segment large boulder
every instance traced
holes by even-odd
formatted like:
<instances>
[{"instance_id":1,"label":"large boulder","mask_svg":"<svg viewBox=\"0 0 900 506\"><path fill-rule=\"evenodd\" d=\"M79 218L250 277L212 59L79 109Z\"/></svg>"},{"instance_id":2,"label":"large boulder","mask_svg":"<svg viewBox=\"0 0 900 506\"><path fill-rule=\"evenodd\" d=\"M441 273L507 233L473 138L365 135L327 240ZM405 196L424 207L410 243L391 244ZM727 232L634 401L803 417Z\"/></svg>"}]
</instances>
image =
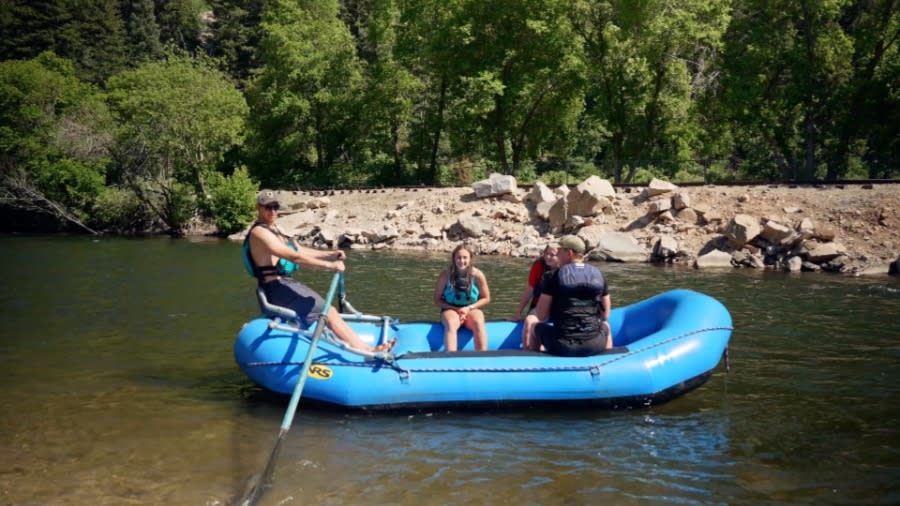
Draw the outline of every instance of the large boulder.
<instances>
[{"instance_id":1,"label":"large boulder","mask_svg":"<svg viewBox=\"0 0 900 506\"><path fill-rule=\"evenodd\" d=\"M677 190L679 188L674 184L669 182L654 178L649 184L646 190L646 196L650 198Z\"/></svg>"},{"instance_id":2,"label":"large boulder","mask_svg":"<svg viewBox=\"0 0 900 506\"><path fill-rule=\"evenodd\" d=\"M815 232L815 226L810 218L805 217L797 224L796 228L797 232L801 235L803 239L807 239L812 238Z\"/></svg>"},{"instance_id":3,"label":"large boulder","mask_svg":"<svg viewBox=\"0 0 900 506\"><path fill-rule=\"evenodd\" d=\"M535 215L541 218L541 219L550 221L551 211L556 203L556 201L545 201L537 204L534 211Z\"/></svg>"},{"instance_id":4,"label":"large boulder","mask_svg":"<svg viewBox=\"0 0 900 506\"><path fill-rule=\"evenodd\" d=\"M819 264L830 261L847 253L846 248L839 243L835 242L820 243L816 241L811 240L804 241L799 252L809 261Z\"/></svg>"},{"instance_id":5,"label":"large boulder","mask_svg":"<svg viewBox=\"0 0 900 506\"><path fill-rule=\"evenodd\" d=\"M536 182L531 191L524 199L526 204L534 215L544 220L548 220L550 215L550 210L559 198L559 196L543 183L539 181Z\"/></svg>"},{"instance_id":6,"label":"large boulder","mask_svg":"<svg viewBox=\"0 0 900 506\"><path fill-rule=\"evenodd\" d=\"M589 254L588 259L623 262L647 262L649 259L649 254L633 237L628 234L620 232L609 232L601 237L598 244Z\"/></svg>"},{"instance_id":7,"label":"large boulder","mask_svg":"<svg viewBox=\"0 0 900 506\"><path fill-rule=\"evenodd\" d=\"M650 200L649 205L649 209L648 213L655 216L656 215L672 209L672 198L655 198Z\"/></svg>"},{"instance_id":8,"label":"large boulder","mask_svg":"<svg viewBox=\"0 0 900 506\"><path fill-rule=\"evenodd\" d=\"M547 185L540 181L536 181L531 190L524 199L526 203L530 203L536 205L545 202L554 202L558 197Z\"/></svg>"},{"instance_id":9,"label":"large boulder","mask_svg":"<svg viewBox=\"0 0 900 506\"><path fill-rule=\"evenodd\" d=\"M615 190L609 182L596 176L590 176L567 195L567 199L569 211L569 215L594 216L612 208L611 199L615 198Z\"/></svg>"},{"instance_id":10,"label":"large boulder","mask_svg":"<svg viewBox=\"0 0 900 506\"><path fill-rule=\"evenodd\" d=\"M609 228L607 226L594 224L596 225L589 225L581 228L577 234L585 243L587 249L589 250L597 247L604 236L610 232Z\"/></svg>"},{"instance_id":11,"label":"large boulder","mask_svg":"<svg viewBox=\"0 0 900 506\"><path fill-rule=\"evenodd\" d=\"M697 268L723 268L727 267L729 268L733 267L732 262L732 255L729 253L716 249L715 249L697 258L694 265Z\"/></svg>"},{"instance_id":12,"label":"large boulder","mask_svg":"<svg viewBox=\"0 0 900 506\"><path fill-rule=\"evenodd\" d=\"M888 274L891 275L896 275L900 276L900 256L898 256L898 258L889 264L888 270Z\"/></svg>"},{"instance_id":13,"label":"large boulder","mask_svg":"<svg viewBox=\"0 0 900 506\"><path fill-rule=\"evenodd\" d=\"M734 245L739 248L754 239L762 230L758 219L752 216L745 214L738 214L732 218L726 226L724 232L725 237Z\"/></svg>"},{"instance_id":14,"label":"large boulder","mask_svg":"<svg viewBox=\"0 0 900 506\"><path fill-rule=\"evenodd\" d=\"M493 225L490 221L474 216L463 216L458 219L457 224L466 236L477 238L492 232L493 230Z\"/></svg>"},{"instance_id":15,"label":"large boulder","mask_svg":"<svg viewBox=\"0 0 900 506\"><path fill-rule=\"evenodd\" d=\"M652 253L653 258L662 261L669 261L678 255L678 244L676 239L669 235L663 235L658 238L654 245Z\"/></svg>"},{"instance_id":16,"label":"large boulder","mask_svg":"<svg viewBox=\"0 0 900 506\"><path fill-rule=\"evenodd\" d=\"M573 190L569 191L566 195L559 198L549 209L547 219L553 227L562 227L572 216L591 217L612 210L612 203L610 199L615 198L615 191L609 182L596 176L590 176Z\"/></svg>"},{"instance_id":17,"label":"large boulder","mask_svg":"<svg viewBox=\"0 0 900 506\"><path fill-rule=\"evenodd\" d=\"M492 173L488 179L479 181L472 184L473 190L475 191L476 197L480 198L497 196L514 193L517 189L516 179L510 175L503 175L496 173Z\"/></svg>"},{"instance_id":18,"label":"large boulder","mask_svg":"<svg viewBox=\"0 0 900 506\"><path fill-rule=\"evenodd\" d=\"M367 239L369 243L376 244L391 241L399 237L399 231L391 224L384 224L380 226L376 225L369 229L362 232L362 235Z\"/></svg>"},{"instance_id":19,"label":"large boulder","mask_svg":"<svg viewBox=\"0 0 900 506\"><path fill-rule=\"evenodd\" d=\"M672 204L675 210L680 210L691 207L691 200L690 195L684 192L677 192L672 197Z\"/></svg>"},{"instance_id":20,"label":"large boulder","mask_svg":"<svg viewBox=\"0 0 900 506\"><path fill-rule=\"evenodd\" d=\"M684 208L677 212L675 216L678 221L682 222L687 225L695 225L698 223L699 217L695 210L691 208Z\"/></svg>"},{"instance_id":21,"label":"large boulder","mask_svg":"<svg viewBox=\"0 0 900 506\"><path fill-rule=\"evenodd\" d=\"M760 234L761 237L774 244L779 243L783 240L791 236L792 232L791 228L775 221L770 220L766 222Z\"/></svg>"}]
</instances>

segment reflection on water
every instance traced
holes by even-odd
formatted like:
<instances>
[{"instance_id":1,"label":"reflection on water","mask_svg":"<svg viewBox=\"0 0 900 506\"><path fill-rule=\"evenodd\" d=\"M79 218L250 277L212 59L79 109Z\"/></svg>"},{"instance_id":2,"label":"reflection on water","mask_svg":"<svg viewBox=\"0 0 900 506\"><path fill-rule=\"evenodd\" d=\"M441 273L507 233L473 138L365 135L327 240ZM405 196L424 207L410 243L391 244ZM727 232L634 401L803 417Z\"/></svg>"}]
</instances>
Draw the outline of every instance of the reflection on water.
<instances>
[{"instance_id":1,"label":"reflection on water","mask_svg":"<svg viewBox=\"0 0 900 506\"><path fill-rule=\"evenodd\" d=\"M821 274L795 275L755 271L699 272L691 269L599 264L610 280L614 305L628 304L672 287L692 288L720 298L733 314L735 329L730 353L732 372L717 371L705 386L663 406L631 412L534 410L371 415L300 408L280 455L274 484L262 504L592 504L607 501L617 504L900 503L896 477L900 475L897 424L900 359L900 282L890 278L851 278ZM233 363L230 346L239 327L256 312L251 283L240 266L239 245L218 241L135 240L66 238L0 238L0 344L4 365L0 381L0 505L226 504L266 462L286 407L286 398L269 395L248 382ZM437 318L430 300L435 276L449 262L445 255L351 253L346 284L350 299L358 309L416 320ZM527 274L528 259L480 257L475 260L488 276L494 300L487 310L489 318L511 317ZM327 273L304 272L304 279L320 290L328 284Z\"/></svg>"}]
</instances>

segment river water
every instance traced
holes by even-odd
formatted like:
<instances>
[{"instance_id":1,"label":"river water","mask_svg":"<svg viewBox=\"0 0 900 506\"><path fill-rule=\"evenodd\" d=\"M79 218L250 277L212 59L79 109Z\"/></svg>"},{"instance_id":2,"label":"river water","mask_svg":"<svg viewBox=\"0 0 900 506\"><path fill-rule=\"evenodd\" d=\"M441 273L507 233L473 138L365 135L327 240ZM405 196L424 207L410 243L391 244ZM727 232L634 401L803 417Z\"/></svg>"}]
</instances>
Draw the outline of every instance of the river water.
<instances>
[{"instance_id":1,"label":"river water","mask_svg":"<svg viewBox=\"0 0 900 506\"><path fill-rule=\"evenodd\" d=\"M383 414L348 413L300 407L277 460L273 485L260 504L481 505L686 504L900 504L900 279L749 271L708 272L643 265L598 264L608 274L614 306L630 303L670 288L692 288L723 300L734 318L730 374L720 368L705 386L665 405L637 411L541 410ZM267 461L288 403L253 386L234 364L230 349L241 324L256 313L252 282L242 270L239 245L216 240L0 237L0 505L229 505ZM446 255L351 252L345 281L350 300L360 310L412 320L435 319L430 300L436 274L447 262ZM512 314L530 265L527 259L476 257L488 277L494 297L487 317L504 319ZM324 292L330 276L321 272L304 272L307 283Z\"/></svg>"}]
</instances>

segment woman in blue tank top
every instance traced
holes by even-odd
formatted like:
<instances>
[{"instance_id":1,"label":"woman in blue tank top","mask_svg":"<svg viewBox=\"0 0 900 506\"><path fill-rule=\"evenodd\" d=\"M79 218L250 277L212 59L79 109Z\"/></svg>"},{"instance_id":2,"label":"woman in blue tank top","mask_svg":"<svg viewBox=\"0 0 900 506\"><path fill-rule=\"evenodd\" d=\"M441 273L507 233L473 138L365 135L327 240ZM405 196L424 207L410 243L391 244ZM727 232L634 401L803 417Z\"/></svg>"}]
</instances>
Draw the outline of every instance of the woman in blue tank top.
<instances>
[{"instance_id":1,"label":"woman in blue tank top","mask_svg":"<svg viewBox=\"0 0 900 506\"><path fill-rule=\"evenodd\" d=\"M444 329L444 343L446 351L457 351L457 330L463 326L472 331L476 350L483 351L487 349L487 342L484 314L481 309L490 302L490 293L486 279L483 273L472 265L473 255L464 245L459 245L452 251L450 267L441 272L435 286L434 295L434 302L441 310L441 318Z\"/></svg>"}]
</instances>

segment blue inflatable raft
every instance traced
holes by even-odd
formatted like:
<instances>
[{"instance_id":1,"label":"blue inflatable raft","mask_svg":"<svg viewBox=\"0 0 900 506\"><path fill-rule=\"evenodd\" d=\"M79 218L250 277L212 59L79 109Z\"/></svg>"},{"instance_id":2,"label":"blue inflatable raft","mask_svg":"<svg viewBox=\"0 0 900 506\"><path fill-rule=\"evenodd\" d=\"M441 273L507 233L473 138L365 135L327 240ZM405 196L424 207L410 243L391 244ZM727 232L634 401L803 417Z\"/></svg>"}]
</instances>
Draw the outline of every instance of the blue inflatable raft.
<instances>
[{"instance_id":1,"label":"blue inflatable raft","mask_svg":"<svg viewBox=\"0 0 900 506\"><path fill-rule=\"evenodd\" d=\"M614 308L609 319L614 334L614 348L602 354L576 359L520 350L521 322L488 321L489 352L474 352L471 332L461 329L459 339L460 352L443 352L443 328L439 321L402 323L389 318L357 314L344 315L357 334L373 345L394 338L398 339L392 355L364 353L348 348L325 331L319 341L302 394L303 399L354 409L426 409L438 407L484 407L521 404L592 405L611 408L643 407L662 403L705 384L726 351L732 329L732 317L722 304L710 296L687 290L673 290L627 306ZM247 323L238 334L233 353L239 366L255 382L268 390L289 395L294 391L311 340L312 330L299 328L288 310L269 305L258 291L264 315Z\"/></svg>"}]
</instances>

